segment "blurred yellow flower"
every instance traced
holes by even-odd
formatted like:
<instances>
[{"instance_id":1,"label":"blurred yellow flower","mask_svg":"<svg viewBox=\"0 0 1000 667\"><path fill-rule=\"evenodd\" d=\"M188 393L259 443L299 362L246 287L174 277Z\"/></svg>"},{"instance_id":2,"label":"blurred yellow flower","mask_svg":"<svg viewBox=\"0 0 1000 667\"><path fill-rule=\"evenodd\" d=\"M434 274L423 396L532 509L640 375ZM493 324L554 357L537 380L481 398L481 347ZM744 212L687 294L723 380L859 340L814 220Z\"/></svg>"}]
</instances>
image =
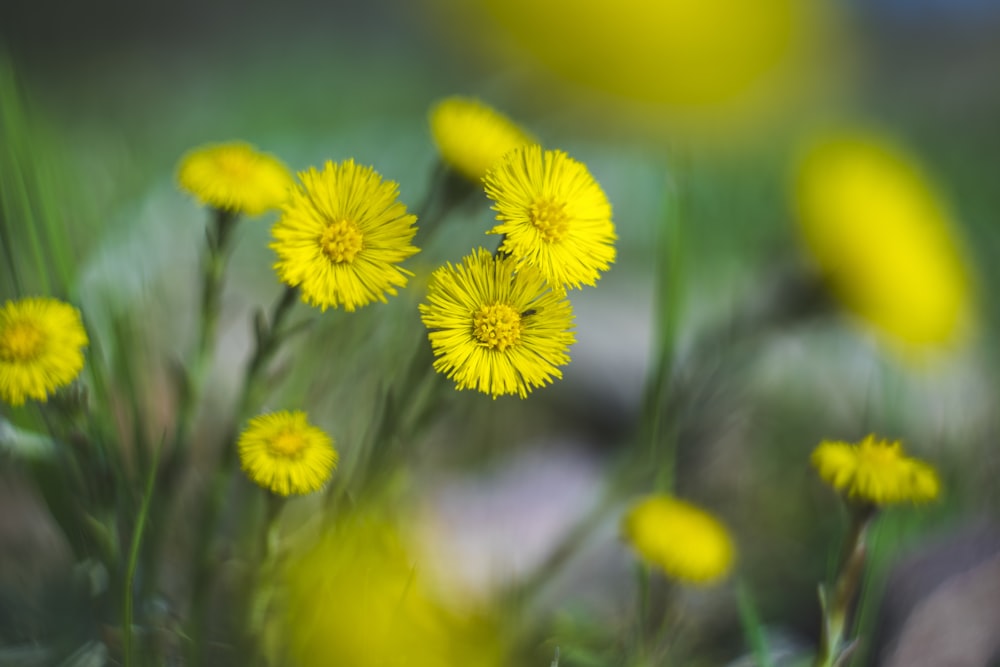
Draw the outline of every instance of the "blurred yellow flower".
<instances>
[{"instance_id":1,"label":"blurred yellow flower","mask_svg":"<svg viewBox=\"0 0 1000 667\"><path fill-rule=\"evenodd\" d=\"M72 382L84 367L83 348L89 343L79 311L75 307L55 299L40 297L6 302L0 312L0 398L12 406L22 405L28 397L44 403L51 392Z\"/></svg>"},{"instance_id":2,"label":"blurred yellow flower","mask_svg":"<svg viewBox=\"0 0 1000 667\"><path fill-rule=\"evenodd\" d=\"M293 183L291 175L285 165L275 157L258 151L247 143L234 142L222 144L207 145L191 151L180 160L177 177L180 186L203 204L219 209L254 215L280 207L284 202Z\"/></svg>"},{"instance_id":3,"label":"blurred yellow flower","mask_svg":"<svg viewBox=\"0 0 1000 667\"><path fill-rule=\"evenodd\" d=\"M543 150L536 144L511 151L488 172L484 179L486 194L493 202L499 223L487 233L503 235L500 251L541 270L550 284L578 289L584 284L594 286L602 271L608 270L615 257L615 234L611 206L602 190L583 164L574 160L561 151Z\"/></svg>"},{"instance_id":4,"label":"blurred yellow flower","mask_svg":"<svg viewBox=\"0 0 1000 667\"><path fill-rule=\"evenodd\" d=\"M815 66L827 49L830 19L824 0L757 0L749 3L724 0L545 0L426 0L438 6L443 21L467 47L483 50L523 69L545 89L541 98L553 97L553 84L647 110L661 118L665 113L675 117L736 116L784 102L825 70Z\"/></svg>"},{"instance_id":5,"label":"blurred yellow flower","mask_svg":"<svg viewBox=\"0 0 1000 667\"><path fill-rule=\"evenodd\" d=\"M242 468L251 480L262 487L282 496L311 493L320 489L329 479L338 462L338 455L329 436L321 430L309 424L305 413L300 411L283 411L253 417L237 442Z\"/></svg>"},{"instance_id":6,"label":"blurred yellow flower","mask_svg":"<svg viewBox=\"0 0 1000 667\"><path fill-rule=\"evenodd\" d=\"M515 259L493 256L481 247L457 266L449 264L434 271L428 290L427 302L419 306L423 323L430 329L429 337L436 359L434 368L456 382L458 389L474 389L493 396L516 393L523 398L536 387L540 387L563 375L558 367L569 363L568 348L574 342L572 308L563 291L552 289L539 271L531 267L517 268Z\"/></svg>"},{"instance_id":7,"label":"blurred yellow flower","mask_svg":"<svg viewBox=\"0 0 1000 667\"><path fill-rule=\"evenodd\" d=\"M892 442L869 435L857 444L835 441L824 441L814 450L811 459L821 478L827 483L850 498L879 505L907 502L926 502L936 498L940 491L940 483L934 468L921 461L904 456L900 441Z\"/></svg>"},{"instance_id":8,"label":"blurred yellow flower","mask_svg":"<svg viewBox=\"0 0 1000 667\"><path fill-rule=\"evenodd\" d=\"M709 585L717 582L728 574L735 559L735 548L726 527L709 513L684 501L665 495L651 495L633 504L622 520L622 533L624 538L643 560L662 569L667 575L681 582L696 585Z\"/></svg>"},{"instance_id":9,"label":"blurred yellow flower","mask_svg":"<svg viewBox=\"0 0 1000 667\"><path fill-rule=\"evenodd\" d=\"M452 610L435 597L408 553L394 525L378 518L361 514L339 519L310 549L290 557L284 569L284 593L278 629L296 665L303 667L338 665L354 667L499 667L505 663L505 648L497 624L467 611Z\"/></svg>"},{"instance_id":10,"label":"blurred yellow flower","mask_svg":"<svg viewBox=\"0 0 1000 667\"><path fill-rule=\"evenodd\" d=\"M534 138L505 116L478 100L455 96L444 99L435 104L430 113L430 124L433 138L443 162L466 178L479 185L486 172L502 157L511 150L535 142Z\"/></svg>"},{"instance_id":11,"label":"blurred yellow flower","mask_svg":"<svg viewBox=\"0 0 1000 667\"><path fill-rule=\"evenodd\" d=\"M810 144L797 168L795 187L795 211L802 239L833 292L846 308L889 338L915 346L942 345L958 341L969 323L972 306L970 278L964 263L949 214L934 189L911 158L878 137L857 131L824 137Z\"/></svg>"},{"instance_id":12,"label":"blurred yellow flower","mask_svg":"<svg viewBox=\"0 0 1000 667\"><path fill-rule=\"evenodd\" d=\"M342 306L349 312L374 301L387 302L386 295L395 295L397 287L405 286L410 272L396 265L419 251L411 243L416 231L416 216L406 214L406 207L398 201L398 184L384 180L373 168L360 166L351 160L336 164L328 161L321 173L314 168L299 174L302 185L294 189L272 231L274 240L270 245L280 260L274 265L280 279L287 285L300 288L303 300L322 309Z\"/></svg>"}]
</instances>

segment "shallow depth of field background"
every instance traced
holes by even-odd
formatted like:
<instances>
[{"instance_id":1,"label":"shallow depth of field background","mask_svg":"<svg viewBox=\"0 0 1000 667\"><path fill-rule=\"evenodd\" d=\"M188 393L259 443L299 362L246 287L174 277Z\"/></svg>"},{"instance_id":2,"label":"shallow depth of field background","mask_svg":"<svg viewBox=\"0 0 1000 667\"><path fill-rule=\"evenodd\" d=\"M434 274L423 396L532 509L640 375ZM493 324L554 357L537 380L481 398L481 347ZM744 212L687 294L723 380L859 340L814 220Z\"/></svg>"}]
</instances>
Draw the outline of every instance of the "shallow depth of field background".
<instances>
[{"instance_id":1,"label":"shallow depth of field background","mask_svg":"<svg viewBox=\"0 0 1000 667\"><path fill-rule=\"evenodd\" d=\"M425 542L447 583L485 598L545 559L564 531L596 501L604 477L635 432L652 353L660 270L656 233L683 187L675 320L680 367L706 331L718 331L772 291L783 275L805 262L791 216L788 174L796 143L816 127L854 121L881 130L915 155L950 205L978 286L978 335L964 350L916 364L881 345L864 324L843 316L742 338L737 327L691 364L676 429L680 441L677 492L712 508L731 527L739 543L739 573L776 645L807 647L817 639L816 583L830 574L844 517L808 466L809 451L823 438L855 440L872 431L903 439L910 452L939 466L945 499L926 509L894 511L885 517L874 542L872 583L862 610L875 628L880 589L893 562L930 544L960 542L970 533L996 540L1000 373L1000 310L992 290L1000 279L1000 67L1000 6L987 0L876 0L836 3L822 19L794 85L750 111L642 111L579 84L558 85L559 78L499 26L483 27L461 1L290 2L48 3L8 0L0 7L0 51L23 93L36 162L65 226L65 271L93 312L130 312L149 357L178 355L195 331L197 270L206 215L174 185L178 156L201 143L242 139L282 158L294 171L352 157L400 184L402 202L415 209L429 186L436 156L426 121L429 105L451 93L480 97L531 130L545 143L586 163L612 203L619 238L617 262L596 288L572 294L578 337L563 379L523 400L464 392L451 395L413 462ZM369 306L349 319L326 314L294 354L317 371L283 388L331 423L346 466L354 439L369 427L356 399L372 391L388 364L384 347L412 340L403 330L422 295L415 284L385 306ZM563 644L599 644L629 606L635 578L612 516L549 582L543 597ZM225 403L250 342L245 311L279 293L267 244L272 216L244 222L228 276L219 346L208 397ZM0 589L27 590L61 566L60 540L30 488L11 466L0 468ZM694 596L687 609L712 642L704 648L705 664L726 664L745 653L731 586ZM480 243L491 216L485 204L456 216L409 265L420 274ZM357 352L346 358L324 343L323 330L334 322L354 334ZM12 608L0 608L0 640L17 635ZM148 393L167 383L163 368L150 363ZM28 283L40 290L45 280L29 272Z\"/></svg>"}]
</instances>

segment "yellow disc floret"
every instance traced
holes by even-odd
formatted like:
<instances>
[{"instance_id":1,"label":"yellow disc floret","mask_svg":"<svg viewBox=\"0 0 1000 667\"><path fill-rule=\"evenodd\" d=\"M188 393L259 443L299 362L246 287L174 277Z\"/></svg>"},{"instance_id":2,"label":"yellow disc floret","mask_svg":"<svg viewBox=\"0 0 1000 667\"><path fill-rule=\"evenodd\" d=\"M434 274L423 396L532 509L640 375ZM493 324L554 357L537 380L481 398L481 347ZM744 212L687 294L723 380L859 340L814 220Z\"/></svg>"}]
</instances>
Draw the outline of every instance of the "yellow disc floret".
<instances>
[{"instance_id":1,"label":"yellow disc floret","mask_svg":"<svg viewBox=\"0 0 1000 667\"><path fill-rule=\"evenodd\" d=\"M242 467L250 479L259 485L279 495L306 494L319 490L329 479L338 462L338 455L329 436L321 430L309 424L305 413L282 411L252 418L237 443Z\"/></svg>"},{"instance_id":2,"label":"yellow disc floret","mask_svg":"<svg viewBox=\"0 0 1000 667\"><path fill-rule=\"evenodd\" d=\"M53 391L70 383L77 377L84 365L83 349L89 342L78 310L69 304L51 298L27 298L17 301L7 301L0 311L0 399L12 405L21 405L29 398L44 402Z\"/></svg>"}]
</instances>

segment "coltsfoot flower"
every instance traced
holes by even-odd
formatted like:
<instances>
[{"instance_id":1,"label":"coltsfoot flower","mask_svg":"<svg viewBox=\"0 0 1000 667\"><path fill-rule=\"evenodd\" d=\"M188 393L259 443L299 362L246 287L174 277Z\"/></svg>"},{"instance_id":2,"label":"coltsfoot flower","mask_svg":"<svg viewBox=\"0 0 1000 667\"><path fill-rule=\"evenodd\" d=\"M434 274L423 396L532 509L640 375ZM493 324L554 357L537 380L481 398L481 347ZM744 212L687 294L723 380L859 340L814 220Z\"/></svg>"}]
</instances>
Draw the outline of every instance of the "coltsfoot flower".
<instances>
[{"instance_id":1,"label":"coltsfoot flower","mask_svg":"<svg viewBox=\"0 0 1000 667\"><path fill-rule=\"evenodd\" d=\"M411 242L416 232L416 217L406 213L406 206L398 201L398 184L385 180L372 168L357 165L352 159L338 164L328 161L321 172L313 168L299 174L302 185L294 189L272 231L274 239L270 246L280 258L274 267L280 279L287 285L300 288L303 300L322 309L341 306L349 312L374 301L387 302L386 295L396 295L396 287L404 287L412 273L397 265L419 251Z\"/></svg>"},{"instance_id":2,"label":"coltsfoot flower","mask_svg":"<svg viewBox=\"0 0 1000 667\"><path fill-rule=\"evenodd\" d=\"M440 101L430 111L430 125L433 138L443 162L464 177L478 185L489 169L509 151L522 146L535 143L534 138L507 117L478 100L455 96Z\"/></svg>"},{"instance_id":3,"label":"coltsfoot flower","mask_svg":"<svg viewBox=\"0 0 1000 667\"><path fill-rule=\"evenodd\" d=\"M643 560L661 569L669 576L681 582L698 585L709 585L717 582L728 574L735 559L735 548L727 530L721 522L705 511L684 501L665 495L651 495L636 502L628 511L622 520L622 533L624 538Z\"/></svg>"},{"instance_id":4,"label":"coltsfoot flower","mask_svg":"<svg viewBox=\"0 0 1000 667\"><path fill-rule=\"evenodd\" d=\"M811 460L822 480L849 498L878 505L906 502L918 503L933 500L940 494L940 483L935 469L925 462L905 456L900 442L880 439L873 435L869 435L857 444L837 441L823 441L812 453Z\"/></svg>"},{"instance_id":5,"label":"coltsfoot flower","mask_svg":"<svg viewBox=\"0 0 1000 667\"><path fill-rule=\"evenodd\" d=\"M429 285L427 302L419 306L423 322L430 329L429 338L436 357L434 368L455 381L458 389L474 389L495 397L504 394L517 394L523 398L532 390L563 376L558 367L569 363L568 348L574 342L572 308L563 291L551 287L538 269L528 266L518 269L516 260L508 257L495 257L481 247L457 266L449 264L434 271Z\"/></svg>"},{"instance_id":6,"label":"coltsfoot flower","mask_svg":"<svg viewBox=\"0 0 1000 667\"><path fill-rule=\"evenodd\" d=\"M484 179L486 195L493 201L499 223L487 233L503 235L500 251L539 269L551 284L577 289L584 285L594 286L601 273L608 270L616 255L614 244L616 239L611 207L603 191L583 164L574 160L562 151L544 150L536 144L511 151L488 172Z\"/></svg>"},{"instance_id":7,"label":"coltsfoot flower","mask_svg":"<svg viewBox=\"0 0 1000 667\"><path fill-rule=\"evenodd\" d=\"M262 487L282 496L307 494L319 490L328 481L337 465L338 457L331 438L323 431L308 423L306 413L283 411L258 416L251 419L237 442L242 468L251 480Z\"/></svg>"},{"instance_id":8,"label":"coltsfoot flower","mask_svg":"<svg viewBox=\"0 0 1000 667\"><path fill-rule=\"evenodd\" d=\"M0 398L12 406L21 405L29 398L44 402L52 392L71 383L81 371L84 365L83 349L89 342L78 309L68 304L52 298L26 298L16 301L7 301L0 311Z\"/></svg>"},{"instance_id":9,"label":"coltsfoot flower","mask_svg":"<svg viewBox=\"0 0 1000 667\"><path fill-rule=\"evenodd\" d=\"M376 515L351 513L326 528L317 542L304 550L291 553L283 562L281 608L273 631L298 666L309 667L336 665L355 667L498 667L509 663L502 628L496 620L476 614L474 610L447 606L438 599L403 541L397 527Z\"/></svg>"},{"instance_id":10,"label":"coltsfoot flower","mask_svg":"<svg viewBox=\"0 0 1000 667\"><path fill-rule=\"evenodd\" d=\"M257 151L252 145L241 142L228 143L202 146L187 153L181 160L178 168L177 179L180 186L203 204L219 209L253 215L257 215L279 207L283 204L293 184L292 176L286 166L279 160L271 155Z\"/></svg>"},{"instance_id":11,"label":"coltsfoot flower","mask_svg":"<svg viewBox=\"0 0 1000 667\"><path fill-rule=\"evenodd\" d=\"M970 278L947 207L913 159L881 138L862 131L849 131L818 138L808 147L797 167L795 187L796 216L804 244L835 296L847 310L890 339L917 346L945 345L960 339L969 324L973 298Z\"/></svg>"}]
</instances>

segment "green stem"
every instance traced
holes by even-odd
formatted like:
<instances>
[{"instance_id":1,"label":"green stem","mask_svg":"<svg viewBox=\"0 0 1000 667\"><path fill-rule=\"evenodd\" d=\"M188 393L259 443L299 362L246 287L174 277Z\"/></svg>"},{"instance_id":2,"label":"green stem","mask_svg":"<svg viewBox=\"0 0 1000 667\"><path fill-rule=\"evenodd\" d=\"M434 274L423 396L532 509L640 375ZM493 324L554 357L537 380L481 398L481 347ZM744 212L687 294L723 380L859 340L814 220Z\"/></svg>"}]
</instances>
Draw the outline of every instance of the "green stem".
<instances>
[{"instance_id":1,"label":"green stem","mask_svg":"<svg viewBox=\"0 0 1000 667\"><path fill-rule=\"evenodd\" d=\"M877 512L877 507L866 504L851 506L851 522L837 576L831 593L829 588L821 587L820 596L823 615L823 629L820 646L813 667L833 667L838 664L847 643L848 628L847 623L862 579L867 552L866 538L868 529Z\"/></svg>"},{"instance_id":2,"label":"green stem","mask_svg":"<svg viewBox=\"0 0 1000 667\"><path fill-rule=\"evenodd\" d=\"M122 628L123 634L123 657L125 667L129 666L134 664L132 638L133 620L133 596L135 574L139 557L140 547L153 494L160 450L162 446L162 442L154 452L152 464L147 475L146 484L132 537L127 565L124 591Z\"/></svg>"},{"instance_id":3,"label":"green stem","mask_svg":"<svg viewBox=\"0 0 1000 667\"><path fill-rule=\"evenodd\" d=\"M213 537L236 464L236 443L239 427L258 398L260 377L284 337L281 329L284 321L298 297L298 289L287 286L272 308L270 319L258 315L255 321L256 346L245 370L242 389L231 424L224 438L220 464L216 469L199 526L196 557L194 567L194 580L189 633L191 640L189 655L191 665L201 665L202 656L201 646L205 631L209 598L216 560L212 557Z\"/></svg>"}]
</instances>

